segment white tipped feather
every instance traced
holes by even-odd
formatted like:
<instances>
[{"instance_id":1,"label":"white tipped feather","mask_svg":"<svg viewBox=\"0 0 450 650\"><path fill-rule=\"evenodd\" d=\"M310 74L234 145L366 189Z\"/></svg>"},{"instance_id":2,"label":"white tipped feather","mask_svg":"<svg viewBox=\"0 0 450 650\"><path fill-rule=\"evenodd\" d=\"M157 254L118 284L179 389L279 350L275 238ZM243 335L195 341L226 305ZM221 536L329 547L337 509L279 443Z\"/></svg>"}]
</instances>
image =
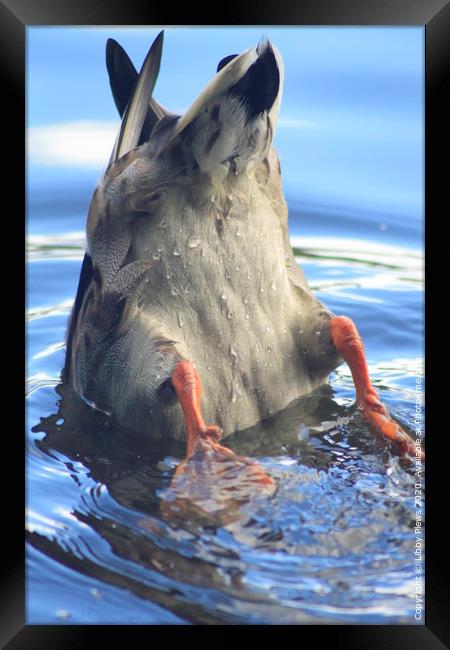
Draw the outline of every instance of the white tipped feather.
<instances>
[{"instance_id":1,"label":"white tipped feather","mask_svg":"<svg viewBox=\"0 0 450 650\"><path fill-rule=\"evenodd\" d=\"M153 43L148 53L141 69L133 95L126 109L118 136L111 155L110 163L113 162L135 148L138 144L142 129L147 113L150 100L158 75L161 61L163 38L163 32L160 32Z\"/></svg>"},{"instance_id":2,"label":"white tipped feather","mask_svg":"<svg viewBox=\"0 0 450 650\"><path fill-rule=\"evenodd\" d=\"M271 47L274 54L278 69L279 73L279 91L276 99L272 107L269 112L269 116L272 130L272 137L274 137L278 120L278 116L281 104L282 95L284 84L284 67L283 60L279 51L271 42Z\"/></svg>"},{"instance_id":3,"label":"white tipped feather","mask_svg":"<svg viewBox=\"0 0 450 650\"><path fill-rule=\"evenodd\" d=\"M258 56L255 48L251 48L232 60L218 72L211 82L206 87L179 121L172 135L171 141L180 133L194 120L203 109L206 104L215 98L221 95L242 77L253 63L257 60Z\"/></svg>"}]
</instances>

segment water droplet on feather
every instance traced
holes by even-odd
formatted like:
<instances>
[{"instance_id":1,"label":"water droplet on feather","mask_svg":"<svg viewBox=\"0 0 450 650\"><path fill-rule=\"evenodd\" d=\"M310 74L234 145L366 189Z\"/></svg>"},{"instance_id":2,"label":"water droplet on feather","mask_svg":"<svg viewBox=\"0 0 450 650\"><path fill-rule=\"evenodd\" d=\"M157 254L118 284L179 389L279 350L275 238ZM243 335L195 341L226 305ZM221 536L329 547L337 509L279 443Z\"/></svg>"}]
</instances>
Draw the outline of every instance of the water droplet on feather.
<instances>
[{"instance_id":1,"label":"water droplet on feather","mask_svg":"<svg viewBox=\"0 0 450 650\"><path fill-rule=\"evenodd\" d=\"M187 241L187 246L192 249L197 247L201 242L201 239L197 237L191 236L193 237L189 237Z\"/></svg>"}]
</instances>

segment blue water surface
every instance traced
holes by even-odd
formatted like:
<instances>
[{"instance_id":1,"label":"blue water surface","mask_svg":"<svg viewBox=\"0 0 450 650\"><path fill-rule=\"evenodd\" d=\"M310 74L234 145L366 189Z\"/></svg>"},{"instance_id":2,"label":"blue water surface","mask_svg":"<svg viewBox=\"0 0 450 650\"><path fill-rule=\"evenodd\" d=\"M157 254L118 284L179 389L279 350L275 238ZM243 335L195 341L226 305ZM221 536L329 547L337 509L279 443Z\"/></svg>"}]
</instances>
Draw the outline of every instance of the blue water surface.
<instances>
[{"instance_id":1,"label":"blue water surface","mask_svg":"<svg viewBox=\"0 0 450 650\"><path fill-rule=\"evenodd\" d=\"M27 623L229 624L234 623L415 623L416 587L414 568L415 514L413 468L383 440L372 435L353 406L354 388L348 367L340 366L327 385L267 423L229 440L235 450L257 459L278 484L276 496L243 504L239 520L223 525L187 521L175 524L162 517L160 506L173 473L185 450L179 446L148 450L109 434L107 421L88 422L83 414L75 413L60 383L66 324L76 290L83 253L85 221L90 198L109 156L101 137L80 153L63 144L71 133L102 133L118 122L103 61L106 38L117 38L138 68L159 28L33 28L27 29L28 190L27 195ZM280 156L293 249L315 294L336 313L351 316L363 336L372 380L394 417L412 434L423 356L423 28L296 28L271 26L246 28L168 28L156 96L163 105L182 113L212 77L219 59L253 46L265 34L278 46L285 63L285 88L275 144Z\"/></svg>"}]
</instances>

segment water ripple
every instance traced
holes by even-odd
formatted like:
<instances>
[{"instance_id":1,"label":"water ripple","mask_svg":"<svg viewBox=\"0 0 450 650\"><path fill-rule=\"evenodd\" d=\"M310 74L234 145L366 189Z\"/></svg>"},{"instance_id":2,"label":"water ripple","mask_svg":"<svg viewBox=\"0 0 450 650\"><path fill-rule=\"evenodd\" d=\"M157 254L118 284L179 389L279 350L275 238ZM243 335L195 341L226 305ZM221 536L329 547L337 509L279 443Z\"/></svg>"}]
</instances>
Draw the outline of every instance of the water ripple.
<instances>
[{"instance_id":1,"label":"water ripple","mask_svg":"<svg viewBox=\"0 0 450 650\"><path fill-rule=\"evenodd\" d=\"M34 304L27 312L30 342L30 362L26 388L33 429L29 434L27 535L30 545L30 589L35 595L50 575L40 575L33 552L52 561L52 580L58 580L59 600L51 616L71 622L91 620L85 611L85 580L95 585L95 593L113 593L126 611L137 602L152 622L237 623L414 623L414 578L412 571L415 512L413 472L391 451L387 443L372 435L353 406L354 390L350 370L342 365L309 407L294 404L267 429L261 427L230 439L230 445L239 453L255 456L279 486L273 498L261 497L242 504L234 521L170 520L162 507L173 472L184 452L182 448L144 450L121 438L104 420L93 421L71 405L71 399L57 382L64 349L64 329L74 296L64 289L61 300L52 304ZM421 295L423 263L420 251L347 239L293 238L296 254L321 299L340 313L350 313L365 329L371 376L384 401L405 427L412 424L421 340L419 322L404 319ZM58 258L81 258L83 242L79 232L57 236L28 238L34 274L39 275L40 261L52 260L44 272L58 274ZM108 619L108 605L100 597L96 599L97 622ZM396 336L402 325L412 346L399 348ZM138 615L137 603L129 610L129 620ZM398 320L390 301L402 312ZM68 570L72 583L63 586ZM74 285L79 268L74 263Z\"/></svg>"}]
</instances>

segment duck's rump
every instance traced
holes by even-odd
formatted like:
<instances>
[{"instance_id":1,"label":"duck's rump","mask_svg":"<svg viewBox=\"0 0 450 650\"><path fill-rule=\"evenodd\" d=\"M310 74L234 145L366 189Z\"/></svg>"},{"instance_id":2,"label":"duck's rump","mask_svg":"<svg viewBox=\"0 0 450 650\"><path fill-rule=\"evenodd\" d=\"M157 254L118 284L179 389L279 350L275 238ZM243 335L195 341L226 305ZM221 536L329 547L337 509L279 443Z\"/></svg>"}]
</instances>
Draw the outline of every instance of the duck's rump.
<instances>
[{"instance_id":1,"label":"duck's rump","mask_svg":"<svg viewBox=\"0 0 450 650\"><path fill-rule=\"evenodd\" d=\"M299 310L298 321L294 323L291 315L281 308L276 317L267 315L258 303L252 306L251 301L239 304L230 291L223 309L209 311L208 318L200 311L188 309L174 309L175 320L167 318L162 326L155 313L142 310L128 330L106 346L97 361L93 358L84 396L99 408L111 414L118 424L150 438L184 439L186 434L181 409L171 385L170 376L178 360L189 359L194 363L201 377L202 391L201 404L205 422L220 425L226 436L251 426L283 409L294 400L309 393L325 381L340 359L329 339L328 328L329 315L317 301L316 319L312 320Z\"/></svg>"},{"instance_id":2,"label":"duck's rump","mask_svg":"<svg viewBox=\"0 0 450 650\"><path fill-rule=\"evenodd\" d=\"M82 310L72 366L75 391L113 416L119 424L153 437L184 438L185 432L181 409L171 388L170 377L177 360L187 359L195 364L202 380L202 406L205 422L223 427L225 436L248 427L284 408L295 399L310 392L325 381L340 359L331 341L328 324L332 314L312 294L295 260L282 227L271 215L260 211L257 226L242 212L218 225L213 219L199 220L198 214L184 211L182 227L173 219L157 222L133 240L140 243L130 250L127 264L143 258L152 262L144 288L128 299L119 325L105 333L105 304ZM83 332L91 338L90 349L85 346ZM92 337L97 340L93 354Z\"/></svg>"},{"instance_id":3,"label":"duck's rump","mask_svg":"<svg viewBox=\"0 0 450 650\"><path fill-rule=\"evenodd\" d=\"M269 256L262 257L250 244L245 252L235 246L228 246L210 236L203 239L187 229L173 234L171 246L158 245L155 240L151 252L155 258L137 320L141 329L151 335L153 359L146 363L153 364L159 359L158 369L148 367L141 374L139 391L145 393L145 417L141 418L138 426L157 436L180 438L185 434L180 409L168 386L171 370L178 359L188 359L195 364L202 380L202 406L205 422L223 427L225 436L250 426L282 409L295 399L310 392L327 379L329 373L338 365L339 357L330 339L328 323L332 315L311 293L300 272L296 273L294 258L287 265L281 237L272 239ZM158 388L150 392L141 382L154 383L157 375ZM136 416L127 408L128 423ZM267 249L269 243L260 241L259 246Z\"/></svg>"}]
</instances>

